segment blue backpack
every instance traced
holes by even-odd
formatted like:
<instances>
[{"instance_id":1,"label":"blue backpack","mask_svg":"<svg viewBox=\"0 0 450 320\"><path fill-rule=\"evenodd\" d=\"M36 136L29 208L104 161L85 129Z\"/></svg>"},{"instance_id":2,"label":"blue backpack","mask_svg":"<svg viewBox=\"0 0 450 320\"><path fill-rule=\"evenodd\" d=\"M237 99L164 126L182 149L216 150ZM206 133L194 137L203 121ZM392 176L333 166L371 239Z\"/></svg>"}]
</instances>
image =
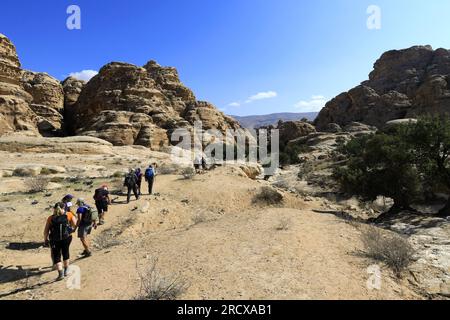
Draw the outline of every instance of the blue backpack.
<instances>
[{"instance_id":1,"label":"blue backpack","mask_svg":"<svg viewBox=\"0 0 450 320\"><path fill-rule=\"evenodd\" d=\"M154 172L153 168L147 168L145 173L145 177L146 179L150 179L154 177Z\"/></svg>"}]
</instances>

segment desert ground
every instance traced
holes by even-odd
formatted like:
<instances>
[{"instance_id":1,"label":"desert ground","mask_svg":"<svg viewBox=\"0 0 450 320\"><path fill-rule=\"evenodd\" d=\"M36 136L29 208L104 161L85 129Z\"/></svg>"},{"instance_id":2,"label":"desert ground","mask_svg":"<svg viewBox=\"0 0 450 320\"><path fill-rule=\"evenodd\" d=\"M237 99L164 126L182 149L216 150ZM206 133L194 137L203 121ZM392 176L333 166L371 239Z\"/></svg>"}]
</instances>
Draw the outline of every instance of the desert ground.
<instances>
[{"instance_id":1,"label":"desert ground","mask_svg":"<svg viewBox=\"0 0 450 320\"><path fill-rule=\"evenodd\" d=\"M169 156L135 147L114 147L106 154L66 154L42 151L34 152L0 152L0 167L3 172L0 185L2 195L0 200L0 299L134 299L138 296L141 282L140 276L151 261L158 260L157 268L163 277L181 277L186 283L186 289L178 299L423 299L427 296L407 278L399 279L387 267L382 267L381 289L372 291L367 285L370 275L367 270L374 262L360 254L362 247L360 236L362 225L349 222L334 215L316 212L324 209L324 202L318 198L309 198L279 189L284 198L281 204L267 205L252 202L261 187L272 184L262 179L250 179L239 165L226 165L188 179L177 173L163 168L171 167ZM55 282L56 272L52 271L49 248L43 247L43 232L45 220L51 213L50 207L68 192L91 202L94 189L104 183L116 194L105 224L94 231L91 237L94 249L92 257L85 259L77 257L82 251L81 243L75 236L71 247L72 263L81 269L81 285L79 289L68 289L66 282ZM143 197L126 205L126 197L120 193L122 179L120 174L131 167L144 167L155 160L162 169L156 179L154 196L146 195L146 187L143 183ZM28 193L26 185L27 177L15 176L14 168L44 166L51 182L46 192Z\"/></svg>"}]
</instances>

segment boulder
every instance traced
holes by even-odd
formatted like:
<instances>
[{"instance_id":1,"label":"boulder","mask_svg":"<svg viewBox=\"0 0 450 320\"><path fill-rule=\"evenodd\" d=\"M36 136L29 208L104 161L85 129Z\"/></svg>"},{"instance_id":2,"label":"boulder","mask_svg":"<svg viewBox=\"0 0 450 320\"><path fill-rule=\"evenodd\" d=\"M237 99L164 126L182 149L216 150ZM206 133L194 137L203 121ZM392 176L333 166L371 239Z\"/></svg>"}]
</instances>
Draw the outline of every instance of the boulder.
<instances>
[{"instance_id":1,"label":"boulder","mask_svg":"<svg viewBox=\"0 0 450 320\"><path fill-rule=\"evenodd\" d=\"M388 127L407 124L417 123L417 119L407 118L404 119L398 119L389 121L386 123L386 127Z\"/></svg>"},{"instance_id":2,"label":"boulder","mask_svg":"<svg viewBox=\"0 0 450 320\"><path fill-rule=\"evenodd\" d=\"M450 113L450 51L445 49L434 50L429 46L416 46L403 50L394 50L384 53L374 66L374 70L369 74L369 80L347 92L341 94L327 103L314 122L318 130L326 131L329 124L335 123L341 126L346 126L352 122L359 122L378 127L382 127L389 121L397 119L412 118L428 114L443 115Z\"/></svg>"},{"instance_id":3,"label":"boulder","mask_svg":"<svg viewBox=\"0 0 450 320\"><path fill-rule=\"evenodd\" d=\"M0 137L0 151L24 153L28 152L37 153L51 153L74 154L113 154L112 144L106 141L92 137L80 137L50 138L28 136L18 133L5 135Z\"/></svg>"},{"instance_id":4,"label":"boulder","mask_svg":"<svg viewBox=\"0 0 450 320\"><path fill-rule=\"evenodd\" d=\"M285 122L279 121L277 129L279 130L280 138L280 145L286 145L290 141L298 138L303 137L316 132L316 130L314 126L306 122L300 121L289 121Z\"/></svg>"}]
</instances>

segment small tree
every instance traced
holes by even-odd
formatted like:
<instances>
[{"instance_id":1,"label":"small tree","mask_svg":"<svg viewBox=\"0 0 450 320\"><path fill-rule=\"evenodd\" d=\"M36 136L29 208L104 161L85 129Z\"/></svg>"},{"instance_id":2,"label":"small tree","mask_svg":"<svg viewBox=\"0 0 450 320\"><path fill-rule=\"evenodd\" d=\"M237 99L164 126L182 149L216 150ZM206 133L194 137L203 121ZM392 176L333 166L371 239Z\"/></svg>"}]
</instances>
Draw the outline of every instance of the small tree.
<instances>
[{"instance_id":1,"label":"small tree","mask_svg":"<svg viewBox=\"0 0 450 320\"><path fill-rule=\"evenodd\" d=\"M431 190L444 189L450 190L450 120L447 115L443 117L429 117L420 119L417 123L403 127L403 132L409 142L415 146L415 160L423 175L426 186ZM446 206L441 210L440 214L445 215L450 215L450 197Z\"/></svg>"},{"instance_id":2,"label":"small tree","mask_svg":"<svg viewBox=\"0 0 450 320\"><path fill-rule=\"evenodd\" d=\"M348 157L348 161L347 166L336 168L334 174L335 178L340 182L343 190L349 193L362 196L366 200L374 200L380 195L392 198L394 200L394 204L387 214L397 213L403 210L411 210L410 204L419 199L422 193L421 186L421 177L414 163L414 153L411 144L403 138L399 132L395 132L390 134L382 133L358 137L341 147L340 151ZM379 219L383 219L386 215L382 215Z\"/></svg>"}]
</instances>

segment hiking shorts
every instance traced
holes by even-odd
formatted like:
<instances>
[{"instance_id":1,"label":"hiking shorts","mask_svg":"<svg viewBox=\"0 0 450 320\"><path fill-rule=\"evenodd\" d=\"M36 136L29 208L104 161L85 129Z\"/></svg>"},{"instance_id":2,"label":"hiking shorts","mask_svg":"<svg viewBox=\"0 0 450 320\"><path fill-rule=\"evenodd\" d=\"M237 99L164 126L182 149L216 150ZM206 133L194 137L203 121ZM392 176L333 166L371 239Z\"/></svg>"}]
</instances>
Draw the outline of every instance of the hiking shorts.
<instances>
[{"instance_id":1,"label":"hiking shorts","mask_svg":"<svg viewBox=\"0 0 450 320\"><path fill-rule=\"evenodd\" d=\"M99 214L103 213L104 212L108 212L108 202L106 201L96 201L96 207Z\"/></svg>"},{"instance_id":2,"label":"hiking shorts","mask_svg":"<svg viewBox=\"0 0 450 320\"><path fill-rule=\"evenodd\" d=\"M72 237L66 238L68 239L57 241L50 241L52 259L54 264L60 263L62 261L65 261L70 259L70 245L72 241ZM62 256L62 260L61 259Z\"/></svg>"},{"instance_id":3,"label":"hiking shorts","mask_svg":"<svg viewBox=\"0 0 450 320\"><path fill-rule=\"evenodd\" d=\"M78 238L85 238L89 235L91 234L92 230L92 224L87 224L85 225L81 224L78 228Z\"/></svg>"}]
</instances>

